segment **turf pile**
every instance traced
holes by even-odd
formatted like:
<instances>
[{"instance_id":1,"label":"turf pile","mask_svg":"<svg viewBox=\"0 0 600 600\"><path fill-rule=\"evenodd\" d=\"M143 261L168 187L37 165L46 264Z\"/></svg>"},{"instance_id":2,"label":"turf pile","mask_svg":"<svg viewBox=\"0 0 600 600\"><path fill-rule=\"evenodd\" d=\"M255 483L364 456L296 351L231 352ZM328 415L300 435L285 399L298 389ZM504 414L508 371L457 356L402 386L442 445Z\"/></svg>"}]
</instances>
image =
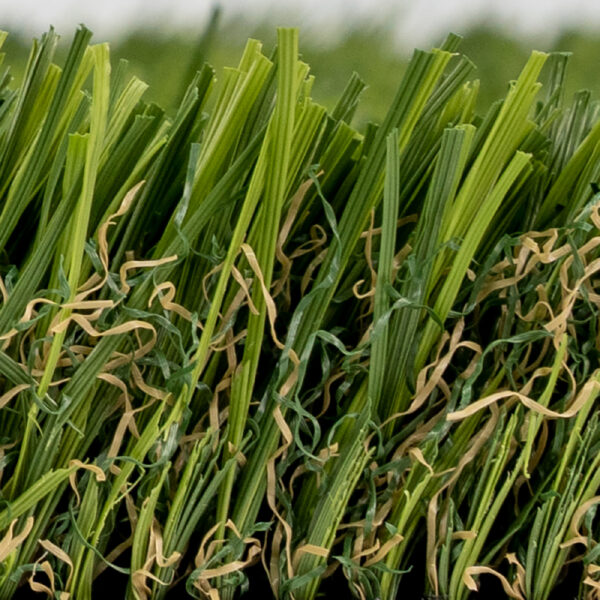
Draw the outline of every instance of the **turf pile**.
<instances>
[{"instance_id":1,"label":"turf pile","mask_svg":"<svg viewBox=\"0 0 600 600\"><path fill-rule=\"evenodd\" d=\"M107 45L89 45L91 33L81 27L61 68L52 62L58 36L51 30L33 45L25 77L15 89L8 74L0 78L0 387L0 599L32 591L65 600L113 595L132 599L269 597L307 599L330 593L363 599L430 596L460 600L481 586L513 598L600 597L600 527L595 518L600 486L599 362L600 244L600 110L585 91L568 103L562 95L567 55L534 52L505 96L480 117L475 112L478 88L469 59L456 53L459 39L451 35L438 50L415 52L383 123L358 132L350 125L364 84L354 75L330 112L311 99L312 76L298 56L297 31L282 28L270 59L257 41L249 41L238 66L216 76L207 64L197 73L173 116L142 100L146 85L128 74L125 61L111 67Z\"/></svg>"}]
</instances>

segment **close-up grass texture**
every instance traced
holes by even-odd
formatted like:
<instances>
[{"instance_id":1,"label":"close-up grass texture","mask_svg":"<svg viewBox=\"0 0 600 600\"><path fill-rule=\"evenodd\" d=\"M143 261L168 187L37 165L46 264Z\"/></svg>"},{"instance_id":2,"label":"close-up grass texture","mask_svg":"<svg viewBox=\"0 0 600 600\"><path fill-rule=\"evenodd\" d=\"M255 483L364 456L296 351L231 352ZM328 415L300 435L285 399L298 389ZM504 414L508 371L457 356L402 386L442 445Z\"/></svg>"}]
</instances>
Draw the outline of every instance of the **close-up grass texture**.
<instances>
[{"instance_id":1,"label":"close-up grass texture","mask_svg":"<svg viewBox=\"0 0 600 600\"><path fill-rule=\"evenodd\" d=\"M361 600L503 598L526 600L600 599L600 295L600 105L588 91L566 94L568 53L533 51L496 102L479 109L480 84L472 61L460 53L460 37L451 35L433 51L416 50L403 74L387 73L397 90L381 123L353 123L366 82L353 74L332 107L320 106L311 96L314 78L299 54L297 29L280 28L273 49L251 38L234 68L197 67L171 110L143 99L148 86L81 25L58 60L58 36L52 28L33 43L23 75L13 79L3 54L0 78L0 598L115 599L357 598Z\"/></svg>"}]
</instances>

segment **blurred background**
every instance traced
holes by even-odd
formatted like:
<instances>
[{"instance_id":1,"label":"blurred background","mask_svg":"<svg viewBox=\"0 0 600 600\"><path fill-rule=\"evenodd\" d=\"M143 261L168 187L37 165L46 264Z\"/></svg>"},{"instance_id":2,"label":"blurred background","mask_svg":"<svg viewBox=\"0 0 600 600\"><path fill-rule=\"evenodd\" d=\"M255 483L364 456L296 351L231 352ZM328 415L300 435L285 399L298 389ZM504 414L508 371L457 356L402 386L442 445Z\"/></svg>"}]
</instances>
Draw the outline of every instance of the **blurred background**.
<instances>
[{"instance_id":1,"label":"blurred background","mask_svg":"<svg viewBox=\"0 0 600 600\"><path fill-rule=\"evenodd\" d=\"M586 87L597 96L600 91L600 2L595 0L395 0L226 0L216 3L204 0L21 0L0 0L0 28L11 33L4 47L14 77L18 81L26 62L32 38L37 37L51 25L61 34L66 48L78 23L84 23L94 31L96 41L110 41L114 58L128 58L131 72L150 84L147 98L167 108L177 105L182 88L204 59L218 70L225 65L236 65L247 37L256 37L264 41L268 52L274 43L276 25L299 26L301 52L316 76L313 97L330 108L352 72L357 71L369 86L362 99L358 121L381 120L394 94L408 57L414 47L428 48L439 44L450 30L465 37L461 49L478 67L476 75L481 81L480 109L505 94L507 82L516 78L531 49L568 51L573 53L568 80L569 93Z\"/></svg>"}]
</instances>

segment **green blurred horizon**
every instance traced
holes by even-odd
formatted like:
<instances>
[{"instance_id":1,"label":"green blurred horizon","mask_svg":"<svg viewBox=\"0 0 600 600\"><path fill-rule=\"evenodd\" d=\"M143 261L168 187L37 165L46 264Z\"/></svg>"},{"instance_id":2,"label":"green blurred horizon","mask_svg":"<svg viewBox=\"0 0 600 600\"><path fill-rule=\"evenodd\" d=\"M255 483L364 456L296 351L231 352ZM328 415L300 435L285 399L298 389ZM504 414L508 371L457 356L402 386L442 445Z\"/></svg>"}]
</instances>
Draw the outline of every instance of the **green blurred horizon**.
<instances>
[{"instance_id":1,"label":"green blurred horizon","mask_svg":"<svg viewBox=\"0 0 600 600\"><path fill-rule=\"evenodd\" d=\"M246 40L250 37L262 40L268 53L274 45L276 26L268 22L252 28L240 20L222 23L195 38L188 32L176 35L147 30L133 31L123 39L109 40L114 66L119 58L129 60L129 75L136 75L150 86L145 98L167 109L177 105L186 84L205 60L216 69L218 79L222 67L237 64ZM310 32L305 36L300 28L300 52L316 77L313 93L313 99L331 109L352 72L357 72L369 86L362 97L357 118L361 123L371 120L378 122L382 120L394 95L411 52L399 49L391 31L379 26L349 29L342 38L333 43ZM595 99L600 93L600 82L596 68L600 54L600 32L566 31L551 41L527 40L508 33L504 29L481 25L464 32L460 51L468 56L476 66L473 77L481 81L478 109L480 113L495 100L504 96L508 83L516 78L532 50L572 52L567 75L567 97L581 89L588 89ZM23 72L32 40L16 31L11 30L2 50L7 55L4 64L10 66L17 85ZM57 31L62 37L58 55L59 64L74 32Z\"/></svg>"}]
</instances>

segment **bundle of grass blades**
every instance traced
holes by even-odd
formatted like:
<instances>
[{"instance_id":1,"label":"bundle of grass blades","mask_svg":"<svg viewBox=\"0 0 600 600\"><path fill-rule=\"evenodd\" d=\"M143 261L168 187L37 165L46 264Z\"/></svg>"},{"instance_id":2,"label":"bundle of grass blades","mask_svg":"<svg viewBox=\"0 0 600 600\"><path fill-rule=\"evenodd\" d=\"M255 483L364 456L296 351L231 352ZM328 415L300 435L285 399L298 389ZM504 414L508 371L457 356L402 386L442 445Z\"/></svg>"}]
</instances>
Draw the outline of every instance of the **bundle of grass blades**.
<instances>
[{"instance_id":1,"label":"bundle of grass blades","mask_svg":"<svg viewBox=\"0 0 600 600\"><path fill-rule=\"evenodd\" d=\"M142 100L146 85L128 74L126 62L111 66L107 45L89 45L91 32L79 29L62 68L52 62L58 39L53 29L33 44L24 80L15 87L7 71L0 79L0 494L0 600L33 594L85 600L111 594L130 599L271 597L300 600L336 596L389 600L400 596L463 599L480 591L517 599L600 598L600 526L595 519L600 487L600 427L596 402L600 387L600 195L600 125L598 105L583 91L569 103L562 94L567 55L534 53L504 97L480 117L474 111L479 85L455 35L431 52L416 51L383 123L358 131L351 124L364 83L354 75L331 111L312 101L310 68L298 58L297 31L279 29L277 47L268 59L259 42L250 39L238 65L216 76L207 64L195 75L173 116Z\"/></svg>"}]
</instances>

